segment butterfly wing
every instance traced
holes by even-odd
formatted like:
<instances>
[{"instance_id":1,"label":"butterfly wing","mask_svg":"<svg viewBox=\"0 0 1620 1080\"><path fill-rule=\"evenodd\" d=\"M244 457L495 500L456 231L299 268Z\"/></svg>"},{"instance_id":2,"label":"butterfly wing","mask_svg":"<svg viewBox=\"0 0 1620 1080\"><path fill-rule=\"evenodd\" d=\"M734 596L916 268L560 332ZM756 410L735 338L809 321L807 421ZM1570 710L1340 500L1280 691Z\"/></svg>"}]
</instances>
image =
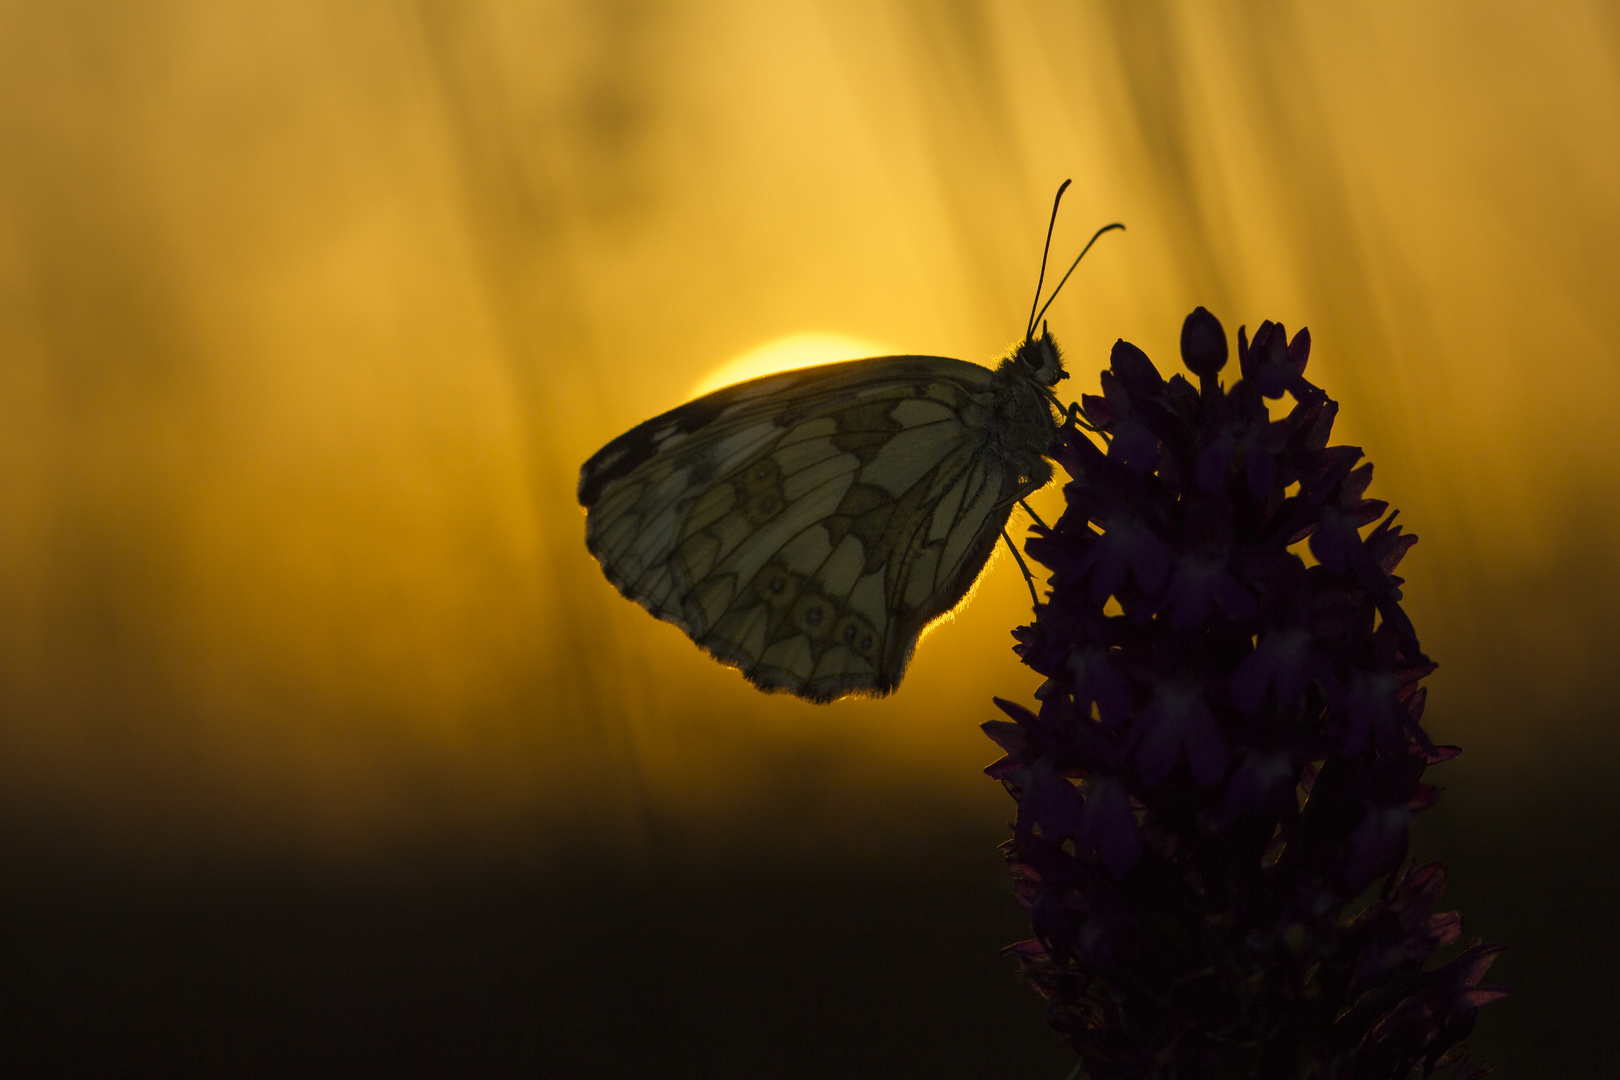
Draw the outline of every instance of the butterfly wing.
<instances>
[{"instance_id":1,"label":"butterfly wing","mask_svg":"<svg viewBox=\"0 0 1620 1080\"><path fill-rule=\"evenodd\" d=\"M587 510L587 545L619 592L684 630L697 644L765 690L784 689L817 702L852 694L885 694L898 685L921 630L961 601L984 566L1011 508L1004 504L1021 482L987 448L992 372L978 365L937 357L886 357L781 373L723 389L640 425L603 448L582 467L578 497Z\"/></svg>"}]
</instances>

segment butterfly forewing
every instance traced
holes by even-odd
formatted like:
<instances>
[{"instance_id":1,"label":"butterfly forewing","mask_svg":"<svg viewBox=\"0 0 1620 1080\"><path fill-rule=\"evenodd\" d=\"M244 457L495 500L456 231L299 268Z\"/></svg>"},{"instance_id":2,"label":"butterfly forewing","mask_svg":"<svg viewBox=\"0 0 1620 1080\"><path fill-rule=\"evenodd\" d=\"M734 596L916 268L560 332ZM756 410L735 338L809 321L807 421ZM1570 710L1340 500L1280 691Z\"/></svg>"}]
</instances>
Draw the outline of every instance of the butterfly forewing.
<instances>
[{"instance_id":1,"label":"butterfly forewing","mask_svg":"<svg viewBox=\"0 0 1620 1080\"><path fill-rule=\"evenodd\" d=\"M1008 515L1010 498L1024 481L986 448L992 411L991 370L961 361L934 357L888 357L789 372L729 387L642 424L599 451L581 470L579 497L588 510L586 543L616 587L764 689L784 689L818 702L853 693L883 694L897 685L921 630L960 601L982 568Z\"/></svg>"}]
</instances>

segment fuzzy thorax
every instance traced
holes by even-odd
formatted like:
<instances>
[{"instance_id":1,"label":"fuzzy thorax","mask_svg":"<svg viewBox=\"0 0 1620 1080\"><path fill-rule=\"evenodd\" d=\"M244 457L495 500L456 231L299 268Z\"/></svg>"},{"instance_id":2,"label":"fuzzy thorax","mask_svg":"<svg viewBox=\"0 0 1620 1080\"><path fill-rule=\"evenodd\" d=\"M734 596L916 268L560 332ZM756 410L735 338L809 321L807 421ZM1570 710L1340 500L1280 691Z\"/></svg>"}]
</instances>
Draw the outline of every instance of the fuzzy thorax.
<instances>
[{"instance_id":1,"label":"fuzzy thorax","mask_svg":"<svg viewBox=\"0 0 1620 1080\"><path fill-rule=\"evenodd\" d=\"M1033 483L1034 489L1044 485L1053 474L1045 455L1055 441L1059 422L1053 408L1053 385L1069 376L1063 367L1061 351L1049 331L1043 329L1041 335L1027 338L1012 349L995 370L992 384L995 418L986 428L991 451L1013 472Z\"/></svg>"}]
</instances>

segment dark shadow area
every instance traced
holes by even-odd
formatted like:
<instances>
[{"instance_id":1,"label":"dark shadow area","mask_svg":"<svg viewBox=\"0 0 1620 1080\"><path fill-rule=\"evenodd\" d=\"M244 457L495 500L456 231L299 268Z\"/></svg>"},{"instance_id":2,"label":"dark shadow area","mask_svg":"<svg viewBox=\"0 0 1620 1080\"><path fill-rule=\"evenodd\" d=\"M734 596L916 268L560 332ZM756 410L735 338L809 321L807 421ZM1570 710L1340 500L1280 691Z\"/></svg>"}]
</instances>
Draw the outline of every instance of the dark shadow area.
<instances>
[{"instance_id":1,"label":"dark shadow area","mask_svg":"<svg viewBox=\"0 0 1620 1080\"><path fill-rule=\"evenodd\" d=\"M584 854L547 867L467 866L452 856L427 857L358 873L260 866L218 867L164 885L57 848L51 866L12 864L5 904L3 1073L12 1076L211 1076L902 1077L1063 1076L1067 1058L1043 1024L1041 1006L997 950L1019 937L1019 913L1006 894L992 834L906 838L881 858L788 866L766 846L745 846L691 860L675 874L639 873Z\"/></svg>"},{"instance_id":2,"label":"dark shadow area","mask_svg":"<svg viewBox=\"0 0 1620 1080\"><path fill-rule=\"evenodd\" d=\"M959 818L935 830L810 852L760 823L754 838L715 846L668 844L658 870L584 852L531 865L438 852L356 870L253 864L143 870L62 839L22 834L14 821L4 888L3 1071L8 1076L181 1076L954 1077L1062 1079L1071 1061L1044 1026L1042 1005L997 950L1024 934L994 849L1001 829L962 826ZM1616 799L1527 801L1517 827L1495 791L1454 789L1420 827L1418 855L1438 852L1452 868L1451 902L1464 910L1468 931L1513 945L1497 971L1516 997L1486 1012L1473 1042L1513 1078L1617 1075L1620 1058L1613 1041L1616 871L1608 852L1620 817Z\"/></svg>"},{"instance_id":3,"label":"dark shadow area","mask_svg":"<svg viewBox=\"0 0 1620 1080\"><path fill-rule=\"evenodd\" d=\"M1422 860L1439 859L1449 870L1446 907L1463 912L1465 941L1479 936L1511 947L1491 971L1491 981L1512 986L1513 997L1482 1012L1471 1044L1497 1065L1497 1076L1529 1080L1620 1075L1620 1045L1616 1039L1620 986L1615 977L1620 956L1620 802L1609 778L1586 779L1572 766L1567 789L1548 791L1504 781L1448 784L1438 775L1445 793L1439 806L1419 818L1412 854Z\"/></svg>"}]
</instances>

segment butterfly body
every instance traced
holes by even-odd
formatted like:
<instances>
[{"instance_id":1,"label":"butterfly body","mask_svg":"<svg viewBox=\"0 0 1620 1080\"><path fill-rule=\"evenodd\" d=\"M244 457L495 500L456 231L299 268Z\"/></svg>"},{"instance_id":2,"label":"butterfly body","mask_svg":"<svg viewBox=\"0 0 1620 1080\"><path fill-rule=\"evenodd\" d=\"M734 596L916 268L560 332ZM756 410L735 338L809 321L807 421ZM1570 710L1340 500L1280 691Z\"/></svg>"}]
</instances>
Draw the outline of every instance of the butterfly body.
<instances>
[{"instance_id":1,"label":"butterfly body","mask_svg":"<svg viewBox=\"0 0 1620 1080\"><path fill-rule=\"evenodd\" d=\"M883 695L898 685L921 632L963 600L984 568L1016 501L1049 481L1053 471L1045 456L1058 430L1051 387L1065 375L1057 345L1046 332L1028 336L994 369L944 357L884 357L796 370L727 387L645 422L605 446L582 467L577 496L587 511L586 544L618 591L686 632L697 644L764 690L785 690L818 703L851 694Z\"/></svg>"}]
</instances>

